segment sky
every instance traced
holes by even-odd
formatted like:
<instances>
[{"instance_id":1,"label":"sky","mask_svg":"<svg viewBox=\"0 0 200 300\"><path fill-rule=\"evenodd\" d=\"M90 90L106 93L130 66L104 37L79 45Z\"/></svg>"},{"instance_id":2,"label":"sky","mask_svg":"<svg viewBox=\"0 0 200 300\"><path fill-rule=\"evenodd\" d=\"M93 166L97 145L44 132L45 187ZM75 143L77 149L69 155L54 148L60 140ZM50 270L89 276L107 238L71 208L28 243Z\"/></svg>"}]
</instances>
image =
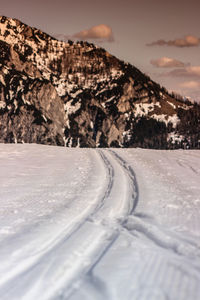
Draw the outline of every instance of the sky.
<instances>
[{"instance_id":1,"label":"sky","mask_svg":"<svg viewBox=\"0 0 200 300\"><path fill-rule=\"evenodd\" d=\"M72 0L20 0L16 1L6 0L0 0L0 15L16 18L29 25L42 30L60 39L87 40L104 48L112 54L121 59L134 65L170 91L176 92L200 102L200 19L199 15L200 9L200 0L163 0Z\"/></svg>"}]
</instances>

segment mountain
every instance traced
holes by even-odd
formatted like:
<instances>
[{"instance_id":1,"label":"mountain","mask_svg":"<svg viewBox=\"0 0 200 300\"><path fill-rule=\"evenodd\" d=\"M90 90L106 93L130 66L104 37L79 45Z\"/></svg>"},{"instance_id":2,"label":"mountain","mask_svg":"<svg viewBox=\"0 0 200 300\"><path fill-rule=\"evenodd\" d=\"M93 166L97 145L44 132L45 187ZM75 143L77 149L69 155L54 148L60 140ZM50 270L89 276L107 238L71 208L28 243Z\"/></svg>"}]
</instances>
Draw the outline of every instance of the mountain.
<instances>
[{"instance_id":1,"label":"mountain","mask_svg":"<svg viewBox=\"0 0 200 300\"><path fill-rule=\"evenodd\" d=\"M135 67L116 58L103 49L87 42L66 42L59 41L40 30L31 27L15 19L0 16L0 142L9 143L36 143L77 147L132 147L159 148L163 149L185 147L198 148L200 143L200 106L174 96Z\"/></svg>"}]
</instances>

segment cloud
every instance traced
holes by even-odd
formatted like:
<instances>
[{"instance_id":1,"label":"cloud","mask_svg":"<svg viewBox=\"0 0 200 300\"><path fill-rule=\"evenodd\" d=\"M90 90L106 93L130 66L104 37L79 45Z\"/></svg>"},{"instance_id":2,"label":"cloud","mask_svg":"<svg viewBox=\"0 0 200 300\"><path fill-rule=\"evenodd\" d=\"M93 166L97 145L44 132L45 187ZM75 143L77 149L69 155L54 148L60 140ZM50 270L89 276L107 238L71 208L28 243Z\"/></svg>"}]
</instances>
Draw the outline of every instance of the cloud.
<instances>
[{"instance_id":1,"label":"cloud","mask_svg":"<svg viewBox=\"0 0 200 300\"><path fill-rule=\"evenodd\" d=\"M179 77L196 78L200 78L200 66L188 66L190 67L186 67L181 69L175 69L169 72L162 73L162 76L166 77L170 76L171 77Z\"/></svg>"},{"instance_id":2,"label":"cloud","mask_svg":"<svg viewBox=\"0 0 200 300\"><path fill-rule=\"evenodd\" d=\"M180 83L179 86L184 89L191 89L193 90L198 88L199 90L200 86L200 81L185 81L187 82Z\"/></svg>"},{"instance_id":3,"label":"cloud","mask_svg":"<svg viewBox=\"0 0 200 300\"><path fill-rule=\"evenodd\" d=\"M86 40L90 39L95 40L109 41L110 42L114 41L113 33L111 27L107 25L103 24L99 24L101 25L94 26L86 30L83 30L73 35L74 38L83 39L81 40Z\"/></svg>"},{"instance_id":4,"label":"cloud","mask_svg":"<svg viewBox=\"0 0 200 300\"><path fill-rule=\"evenodd\" d=\"M192 47L199 46L200 44L200 38L197 37L192 35L188 35L183 38L180 38L173 40L166 41L162 39L156 41L146 45L149 46L163 46L167 45L167 46L184 47Z\"/></svg>"},{"instance_id":5,"label":"cloud","mask_svg":"<svg viewBox=\"0 0 200 300\"><path fill-rule=\"evenodd\" d=\"M167 57L163 57L158 59L152 60L150 62L151 64L156 67L161 68L167 68L182 67L180 68L188 66L190 64L186 64L178 60L171 58Z\"/></svg>"}]
</instances>

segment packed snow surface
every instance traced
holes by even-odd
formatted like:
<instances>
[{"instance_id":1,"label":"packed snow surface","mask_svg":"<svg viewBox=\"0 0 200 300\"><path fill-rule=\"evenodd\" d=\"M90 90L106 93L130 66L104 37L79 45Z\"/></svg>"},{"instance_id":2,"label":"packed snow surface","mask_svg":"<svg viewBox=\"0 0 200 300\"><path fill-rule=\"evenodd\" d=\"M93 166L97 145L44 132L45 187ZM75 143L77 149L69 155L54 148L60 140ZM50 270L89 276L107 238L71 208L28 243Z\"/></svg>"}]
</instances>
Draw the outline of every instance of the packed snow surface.
<instances>
[{"instance_id":1,"label":"packed snow surface","mask_svg":"<svg viewBox=\"0 0 200 300\"><path fill-rule=\"evenodd\" d=\"M10 145L0 144L0 182L1 186L0 207L0 299L19 300L31 299L110 300L187 300L200 299L200 151L187 150L167 151L136 149L73 149L58 147L34 145Z\"/></svg>"}]
</instances>

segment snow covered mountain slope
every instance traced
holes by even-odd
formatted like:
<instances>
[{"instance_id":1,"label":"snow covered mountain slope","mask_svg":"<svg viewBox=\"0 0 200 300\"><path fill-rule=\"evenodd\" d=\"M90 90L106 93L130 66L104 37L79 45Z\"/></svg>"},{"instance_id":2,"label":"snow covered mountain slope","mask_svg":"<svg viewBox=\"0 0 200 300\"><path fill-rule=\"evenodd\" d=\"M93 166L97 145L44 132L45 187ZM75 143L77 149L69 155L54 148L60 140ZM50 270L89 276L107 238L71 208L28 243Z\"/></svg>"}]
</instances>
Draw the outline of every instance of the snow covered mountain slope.
<instances>
[{"instance_id":1,"label":"snow covered mountain slope","mask_svg":"<svg viewBox=\"0 0 200 300\"><path fill-rule=\"evenodd\" d=\"M103 49L86 42L70 42L66 43L59 41L38 29L31 27L15 19L0 16L0 142L13 143L37 143L75 147L126 147L137 146L149 148L170 148L187 147L196 148L200 147L200 106L176 97L168 93L166 89L161 87L135 67L116 58Z\"/></svg>"},{"instance_id":2,"label":"snow covered mountain slope","mask_svg":"<svg viewBox=\"0 0 200 300\"><path fill-rule=\"evenodd\" d=\"M123 299L154 300L184 300L200 298L200 220L199 216L200 206L200 188L199 183L200 151L160 151L140 149L73 149L36 145L22 145L0 144L0 181L1 185L0 210L0 299L69 299L73 300L86 299L119 300Z\"/></svg>"}]
</instances>

